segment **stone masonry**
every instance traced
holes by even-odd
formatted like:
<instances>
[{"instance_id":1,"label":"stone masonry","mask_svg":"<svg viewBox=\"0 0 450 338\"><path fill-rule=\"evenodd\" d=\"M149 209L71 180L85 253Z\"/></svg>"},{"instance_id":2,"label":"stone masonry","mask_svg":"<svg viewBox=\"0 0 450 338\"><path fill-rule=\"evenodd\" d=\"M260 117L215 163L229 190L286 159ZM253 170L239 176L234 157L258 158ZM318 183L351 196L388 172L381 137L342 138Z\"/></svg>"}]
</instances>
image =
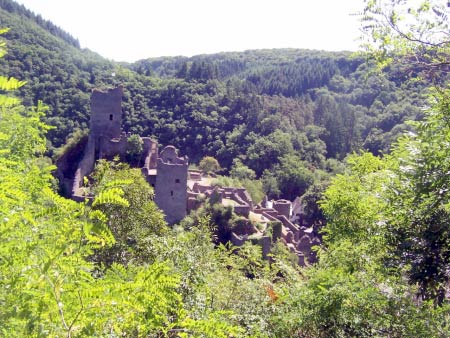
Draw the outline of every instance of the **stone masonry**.
<instances>
[{"instance_id":1,"label":"stone masonry","mask_svg":"<svg viewBox=\"0 0 450 338\"><path fill-rule=\"evenodd\" d=\"M180 157L175 147L170 145L165 147L159 155L157 141L147 137L141 137L143 144L143 151L139 163L143 163L141 170L145 178L155 188L155 201L159 208L164 212L166 220L169 224L174 224L182 220L188 212L200 206L201 196L214 198L219 202L233 205L234 212L246 218L257 217L262 224L277 222L281 224L281 240L290 250L298 256L300 265L308 264L315 261L315 254L310 248L321 243L310 228L302 227L296 224L298 204L285 200L272 201L264 200L261 205L255 205L247 191L242 188L225 187L221 188L202 184L202 171L188 171L188 158ZM77 200L83 200L91 197L84 195L83 184L84 178L92 172L96 161L103 158L110 159L118 155L122 160L126 158L129 135L121 131L121 124L122 112L121 105L123 90L122 86L113 89L103 90L93 90L91 98L91 111L90 130L82 158L76 165L76 171L61 170L57 175L63 185L73 180L71 197ZM248 240L257 241L262 247L265 258L270 252L272 238L254 229L252 225L246 233L232 233L232 242L236 245L241 245ZM72 172L73 177L63 177L62 172ZM67 158L63 166L67 170L67 163L71 160Z\"/></svg>"},{"instance_id":2,"label":"stone masonry","mask_svg":"<svg viewBox=\"0 0 450 338\"><path fill-rule=\"evenodd\" d=\"M187 215L187 190L188 168L188 160L185 158L180 158L174 146L167 146L160 154L157 163L157 171L155 189L155 201L159 208L163 210L166 216L166 221L171 224L181 221Z\"/></svg>"},{"instance_id":3,"label":"stone masonry","mask_svg":"<svg viewBox=\"0 0 450 338\"><path fill-rule=\"evenodd\" d=\"M113 89L101 90L93 90L91 97L91 110L90 129L87 143L85 147L83 157L79 162L73 178L61 177L62 182L72 178L72 186L71 197L76 200L83 200L90 197L84 195L83 184L84 178L93 171L96 161L103 158L110 159L118 155L122 160L126 158L128 139L129 135L121 131L122 110L121 105L123 90L122 86ZM158 152L158 145L156 141L146 137L141 137L143 144L143 152L141 156L143 164L141 170L146 179L155 189L155 202L164 213L168 223L173 224L185 218L187 210L187 188L188 162L187 158L179 158L174 146L166 146L159 157Z\"/></svg>"}]
</instances>

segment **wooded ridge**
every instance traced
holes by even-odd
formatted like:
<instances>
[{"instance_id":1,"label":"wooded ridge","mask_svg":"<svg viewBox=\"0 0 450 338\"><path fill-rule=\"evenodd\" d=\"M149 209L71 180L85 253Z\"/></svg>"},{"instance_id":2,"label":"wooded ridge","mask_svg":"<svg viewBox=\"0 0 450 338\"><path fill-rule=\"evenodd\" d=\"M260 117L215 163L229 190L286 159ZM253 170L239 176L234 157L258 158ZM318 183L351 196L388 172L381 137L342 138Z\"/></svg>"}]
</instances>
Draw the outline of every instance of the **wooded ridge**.
<instances>
[{"instance_id":1,"label":"wooded ridge","mask_svg":"<svg viewBox=\"0 0 450 338\"><path fill-rule=\"evenodd\" d=\"M366 1L361 20L370 42L366 54L288 49L258 50L187 57L148 58L131 64L113 62L81 47L74 37L11 0L0 0L0 335L7 337L90 337L94 336L151 337L450 337L450 226L450 179L450 96L448 68L450 51L448 1L430 0L418 4L397 0ZM172 165L176 147L197 167L217 177L207 180L211 198L199 191L193 205L200 207L171 227L154 201L154 191L140 172L116 157L111 162L100 158L93 171L80 178L81 203L58 195L53 163L59 159L82 158L88 136L91 90L120 86L115 113L104 114L108 123L114 119L114 142L124 135L123 153L132 164L143 151L143 136L151 153L157 154L157 145L166 146L167 166ZM263 232L270 241L270 255L263 252L252 234L262 231L260 223L233 213L232 201L226 205L216 203L218 186L245 187L255 201L274 198L296 199L302 207L299 227L309 225L323 241L313 249L317 263L298 267L298 257L287 247L282 225L273 219ZM232 246L225 235L238 230L246 238L240 247ZM123 111L122 132L119 125L120 103ZM105 125L102 120L95 127L98 132ZM188 159L181 158L185 174ZM92 147L93 163L99 156ZM176 185L182 180L168 177Z\"/></svg>"}]
</instances>

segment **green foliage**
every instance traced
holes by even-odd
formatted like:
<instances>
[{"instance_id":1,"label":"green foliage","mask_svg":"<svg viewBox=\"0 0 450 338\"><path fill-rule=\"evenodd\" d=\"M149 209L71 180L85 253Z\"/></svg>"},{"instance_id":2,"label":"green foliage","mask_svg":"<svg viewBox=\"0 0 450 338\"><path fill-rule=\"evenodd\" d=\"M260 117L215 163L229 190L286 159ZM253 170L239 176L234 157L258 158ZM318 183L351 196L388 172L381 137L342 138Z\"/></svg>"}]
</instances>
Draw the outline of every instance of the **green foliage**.
<instances>
[{"instance_id":1,"label":"green foliage","mask_svg":"<svg viewBox=\"0 0 450 338\"><path fill-rule=\"evenodd\" d=\"M367 241L368 238L373 239L384 235L384 230L383 225L385 220L380 211L386 207L386 202L380 195L389 179L389 173L387 164L382 160L369 153L363 153L361 156L353 155L349 157L348 161L350 168L348 172L333 178L330 185L325 192L321 207L326 217L330 220L324 230L326 234L327 243L337 243L342 240L351 238L354 241L360 242Z\"/></svg>"},{"instance_id":2,"label":"green foliage","mask_svg":"<svg viewBox=\"0 0 450 338\"><path fill-rule=\"evenodd\" d=\"M53 159L56 161L61 158L66 154L68 154L75 150L79 144L83 144L88 141L87 140L88 134L86 129L86 131L80 130L79 129L74 131L67 139L64 145L59 148L55 149Z\"/></svg>"},{"instance_id":3,"label":"green foliage","mask_svg":"<svg viewBox=\"0 0 450 338\"><path fill-rule=\"evenodd\" d=\"M357 250L352 250L352 244L348 242L334 262L330 262L329 258L318 266L307 271L305 278L298 286L289 293L274 319L277 323L276 328L276 336L324 337L440 337L448 335L449 329L446 323L448 319L448 308L443 311L433 308L429 303L415 304L407 293L407 289L398 282L386 281L381 282L378 275L363 270L347 271L346 266L346 259L350 254L361 255ZM338 259L345 259L341 265Z\"/></svg>"},{"instance_id":4,"label":"green foliage","mask_svg":"<svg viewBox=\"0 0 450 338\"><path fill-rule=\"evenodd\" d=\"M0 239L3 244L0 249L0 309L1 335L26 337L47 336L87 337L108 335L121 336L173 336L180 332L192 336L217 336L222 337L239 334L239 329L225 321L229 314L212 311L201 318L192 318L184 308L183 299L179 292L180 279L166 263L157 263L141 266L112 264L98 279L96 267L87 259L95 249L114 244L114 238L108 227L120 213L107 217L99 208L130 208L134 205L121 197L134 197L128 190L130 174L126 173L128 180L120 179L106 180L111 173L108 167L101 170L103 180L97 188L98 193L91 206L87 203L77 203L58 196L51 188L53 166L46 165L42 158L45 142L43 135L48 128L40 119L42 111L38 109L27 110L20 106L16 107L0 106ZM153 209L153 214L146 217L158 217L158 212Z\"/></svg>"},{"instance_id":5,"label":"green foliage","mask_svg":"<svg viewBox=\"0 0 450 338\"><path fill-rule=\"evenodd\" d=\"M282 234L282 223L278 221L272 221L267 224L267 228L270 228L272 231L272 241L275 242L279 240L281 238Z\"/></svg>"},{"instance_id":6,"label":"green foliage","mask_svg":"<svg viewBox=\"0 0 450 338\"><path fill-rule=\"evenodd\" d=\"M279 197L292 200L304 194L309 187L313 184L316 179L312 171L307 167L307 163L303 162L300 157L293 154L288 154L279 159L280 163L273 167L272 171L265 170L262 177L263 187L266 194L271 198L277 198ZM317 179L318 182L321 179Z\"/></svg>"},{"instance_id":7,"label":"green foliage","mask_svg":"<svg viewBox=\"0 0 450 338\"><path fill-rule=\"evenodd\" d=\"M221 168L219 163L215 158L210 156L205 156L200 162L198 168L206 173L214 173L220 170Z\"/></svg>"},{"instance_id":8,"label":"green foliage","mask_svg":"<svg viewBox=\"0 0 450 338\"><path fill-rule=\"evenodd\" d=\"M231 205L226 207L219 203L216 203L211 205L207 208L206 213L210 215L212 223L217 227L216 234L217 234L217 238L220 243L226 243L230 240L232 224L231 226L231 220L233 216L233 209Z\"/></svg>"},{"instance_id":9,"label":"green foliage","mask_svg":"<svg viewBox=\"0 0 450 338\"><path fill-rule=\"evenodd\" d=\"M434 77L440 72L448 72L448 56L450 49L450 41L448 35L450 29L448 13L448 2L444 0L431 0L412 2L397 0L372 1L366 0L361 20L365 34L363 42L363 46L379 61L381 66L389 65L392 61L400 59L409 75L422 75Z\"/></svg>"},{"instance_id":10,"label":"green foliage","mask_svg":"<svg viewBox=\"0 0 450 338\"><path fill-rule=\"evenodd\" d=\"M312 173L298 157L291 155L281 158L279 167L275 168L275 174L277 178L278 186L281 192L281 196L290 200L294 200L295 198L304 194L308 187L312 184L314 179Z\"/></svg>"},{"instance_id":11,"label":"green foliage","mask_svg":"<svg viewBox=\"0 0 450 338\"><path fill-rule=\"evenodd\" d=\"M280 158L294 151L293 149L290 137L288 134L278 130L265 137L255 137L253 142L249 147L247 153L249 167L255 171L260 176L264 170L279 162Z\"/></svg>"},{"instance_id":12,"label":"green foliage","mask_svg":"<svg viewBox=\"0 0 450 338\"><path fill-rule=\"evenodd\" d=\"M224 187L228 187L245 188L252 198L253 202L258 203L264 198L263 184L261 180L249 179L243 178L245 179L239 179L232 176L222 176L218 175L211 181L211 185L215 186Z\"/></svg>"},{"instance_id":13,"label":"green foliage","mask_svg":"<svg viewBox=\"0 0 450 338\"><path fill-rule=\"evenodd\" d=\"M301 225L306 226L313 226L316 228L318 228L325 224L325 217L323 211L320 207L319 201L323 199L323 193L328 186L329 182L327 181L323 181L314 184L309 187L305 193L301 196L300 201L302 208L302 216L300 221Z\"/></svg>"},{"instance_id":14,"label":"green foliage","mask_svg":"<svg viewBox=\"0 0 450 338\"><path fill-rule=\"evenodd\" d=\"M385 71L386 79L367 75L374 65L366 66L362 57L353 58L347 53L333 53L292 49L248 51L244 53L223 53L203 56L147 59L128 65L119 65L86 50L80 50L68 35L9 0L0 2L2 24L13 28L4 35L8 42L9 53L1 64L6 77L26 77L29 85L20 89L20 95L26 105L33 105L40 99L50 106L44 121L55 127L48 135L52 151L64 144L68 136L79 130L87 130L89 123L89 93L94 88L122 84L125 89L123 100L123 130L130 133L158 138L160 144L172 144L183 151L196 164L204 157L213 155L225 170L230 170L234 159L241 158L242 164L256 172L258 179L267 168L270 172L283 156L294 154L317 168L323 168L326 158L343 159L346 154L363 146L375 153L389 150L390 145L406 126L402 123L407 119L416 119L422 113L418 107L425 101L420 93L424 83L405 84L405 73L401 67L393 66Z\"/></svg>"},{"instance_id":15,"label":"green foliage","mask_svg":"<svg viewBox=\"0 0 450 338\"><path fill-rule=\"evenodd\" d=\"M25 109L10 95L0 101L0 309L1 335L32 336L182 336L342 337L347 336L448 337L449 307L442 294L448 282L448 242L447 159L449 95L446 89L436 93L433 107L422 122L408 127L404 120L420 118L426 81L408 82L404 66L393 62L383 78L368 73L375 67L347 54L291 50L269 50L180 58L150 59L122 67L81 49L69 36L10 0L0 0L2 23L14 28L4 32L11 51L1 63L5 77L0 80L3 89L17 88L26 105L37 104L37 109ZM51 168L42 157L45 147L44 133L48 131L52 146L60 146L74 131L87 130L90 88L124 83L124 131L158 137L160 144L175 144L195 162L211 153L234 177L231 185L242 185L260 192L263 184L268 195L294 198L302 193L312 216L321 213L314 206L328 180L328 173L341 170L338 161L361 146L382 154L403 130L415 128L417 132L400 140L391 157L380 159L366 153L348 158L348 170L335 178L323 196L322 208L328 220L317 266L298 270L294 258L279 240L274 246L270 263L261 259L261 248L247 243L241 248L213 244L215 228L223 243L232 229L251 225L234 216L231 209L217 205L207 206L211 219L193 216L183 224L191 229L168 229L152 200L152 191L137 171L115 163L101 162L91 180L92 205L62 199L51 190ZM441 57L448 57L448 42L423 47L406 44L400 56L407 61L412 54L429 69L444 67ZM433 1L420 8L411 8L411 15L424 21L414 29L425 39L438 28L449 28ZM402 20L397 14L387 16L390 32L378 31L373 37L382 41L382 56L392 57L389 36ZM369 2L365 14L384 15L375 6L382 2ZM50 107L45 118L37 98L44 99ZM394 0L388 3L403 5L393 9L400 12L408 2ZM279 228L269 227L267 232L278 238ZM10 78L26 77L29 86ZM433 10L440 21L427 21ZM414 302L418 291L426 301ZM40 119L57 128L50 130Z\"/></svg>"},{"instance_id":16,"label":"green foliage","mask_svg":"<svg viewBox=\"0 0 450 338\"><path fill-rule=\"evenodd\" d=\"M127 143L127 150L126 152L128 161L131 163L139 162L140 159L143 152L143 142L140 136L135 134L128 136Z\"/></svg>"},{"instance_id":17,"label":"green foliage","mask_svg":"<svg viewBox=\"0 0 450 338\"><path fill-rule=\"evenodd\" d=\"M417 284L422 299L432 299L436 304L443 305L448 281L448 269L450 258L448 248L448 232L446 222L448 209L446 200L448 163L447 153L448 133L449 128L447 117L450 110L449 103L448 78L440 76L448 72L448 56L450 45L447 32L449 28L448 13L448 3L444 1L424 1L412 3L394 0L390 1L368 2L364 12L363 21L369 24L366 28L367 34L373 39L373 47L380 50L375 56L383 66L398 58L407 62L406 69L414 68L408 75L412 77L419 76L435 78L434 84L447 83L442 87L433 90L431 108L426 111L423 121L412 123L415 131L401 138L394 148L395 165L393 169L392 181L384 195L387 205L386 223L391 233L387 238L391 248L390 263L401 267L411 284Z\"/></svg>"},{"instance_id":18,"label":"green foliage","mask_svg":"<svg viewBox=\"0 0 450 338\"><path fill-rule=\"evenodd\" d=\"M92 190L96 196L92 205L96 210L108 215L111 220L108 225L117 242L113 246L97 249L92 259L109 267L113 262L127 265L131 263L138 264L144 263L148 257L150 248L149 249L148 237L152 235L161 236L167 232L166 224L163 215L156 205L153 200L154 194L153 190L145 180L139 169L131 169L123 164L101 160L92 175L93 179L93 185ZM104 202L100 204L95 202L100 200ZM109 198L112 194L114 199Z\"/></svg>"},{"instance_id":19,"label":"green foliage","mask_svg":"<svg viewBox=\"0 0 450 338\"><path fill-rule=\"evenodd\" d=\"M0 91L5 92L16 90L23 86L25 83L24 81L20 81L15 78L11 77L9 78L4 76L0 76ZM17 105L20 101L16 98L6 95L2 93L0 96L0 106L4 107ZM5 50L6 43L2 40L0 40L0 58L6 54L6 48ZM4 28L0 30L0 35L7 33L10 29Z\"/></svg>"},{"instance_id":20,"label":"green foliage","mask_svg":"<svg viewBox=\"0 0 450 338\"><path fill-rule=\"evenodd\" d=\"M221 245L215 248L211 240L211 231L212 225L209 218L198 217L196 224L191 224L188 231L176 227L168 236L152 239L152 246L156 260L165 260L182 276L180 291L183 296L184 303L192 318L205 318L202 322L210 320L210 324L215 323L220 319L222 325L234 325L234 329L227 330L228 334L234 333L238 336L270 336L268 321L276 309L267 294L266 287L270 282L271 274L275 275L279 269L269 272L268 266L261 258L261 249L248 244L240 248Z\"/></svg>"},{"instance_id":21,"label":"green foliage","mask_svg":"<svg viewBox=\"0 0 450 338\"><path fill-rule=\"evenodd\" d=\"M393 155L399 160L395 171L396 175L388 196L390 214L388 218L388 223L392 232L390 242L395 249L394 254L395 262L406 268L410 282L419 284L421 296L425 299L432 299L441 305L444 301L449 277L447 272L450 266L449 231L447 224L450 202L446 193L448 185L448 175L450 159L446 145L449 141L450 126L448 116L450 109L450 90L436 90L432 103L433 107L427 112L424 120L414 124L416 133L408 135L400 139L394 150Z\"/></svg>"},{"instance_id":22,"label":"green foliage","mask_svg":"<svg viewBox=\"0 0 450 338\"><path fill-rule=\"evenodd\" d=\"M310 336L319 336L323 334L334 336L430 336L437 337L448 335L449 329L444 323L450 312L442 294L448 281L443 271L448 269L447 246L443 240L448 237L444 226L438 226L442 210L435 199L442 187L431 173L440 172L439 166L447 161L443 158L433 162L433 157L447 152L439 151L434 147L441 147L446 128L442 123L443 116L434 109L424 121L417 124L419 134L403 138L395 149L392 157L381 159L367 153L348 158L349 170L333 179L325 193L321 206L328 220L323 234L325 249L319 251L320 263L313 269L308 271L308 280L298 297L299 303L295 303L303 310L298 330ZM431 299L443 309L434 308L431 302L416 303L411 300L417 292L425 299ZM433 316L440 317L435 323ZM421 153L426 148L430 153ZM436 113L440 117L434 120ZM443 175L441 182L446 181Z\"/></svg>"},{"instance_id":23,"label":"green foliage","mask_svg":"<svg viewBox=\"0 0 450 338\"><path fill-rule=\"evenodd\" d=\"M447 213L448 133L449 93L447 89L437 89L431 109L424 113L423 121L412 123L414 130L401 138L393 149L392 155L381 158L365 153L348 156L348 169L334 178L322 196L321 207L328 221L323 231L323 247L318 251L319 263L312 268L304 271L305 278L300 287L289 290L291 296L280 311L278 335L318 337L378 336L399 337L443 337L448 335L449 304L444 295L448 287L448 238ZM379 45L372 45L377 51L381 46L381 60L391 62L390 57L408 60L414 55L424 65L417 72L442 67L438 58L446 53L448 43L443 41L441 48L429 39L444 22L429 20L431 11L438 10L434 14L441 16L437 2L424 1L418 11L414 8L417 3L394 1L367 1L363 20L371 25L365 27ZM394 114L379 117L379 127L389 129L396 123ZM328 112L337 109L332 97L327 96L322 103L326 121ZM380 141L374 132L368 144ZM383 104L374 100L373 109ZM416 301L417 295L421 296L421 301ZM442 37L439 32L434 38ZM416 21L407 17L412 15Z\"/></svg>"},{"instance_id":24,"label":"green foliage","mask_svg":"<svg viewBox=\"0 0 450 338\"><path fill-rule=\"evenodd\" d=\"M279 197L281 193L276 176L271 172L267 170L265 170L261 178L263 189L266 195L270 198L277 198Z\"/></svg>"},{"instance_id":25,"label":"green foliage","mask_svg":"<svg viewBox=\"0 0 450 338\"><path fill-rule=\"evenodd\" d=\"M236 178L240 180L250 179L251 180L256 178L256 175L254 171L245 165L244 165L240 159L237 158L233 160L233 164L230 171L230 176L234 178Z\"/></svg>"}]
</instances>

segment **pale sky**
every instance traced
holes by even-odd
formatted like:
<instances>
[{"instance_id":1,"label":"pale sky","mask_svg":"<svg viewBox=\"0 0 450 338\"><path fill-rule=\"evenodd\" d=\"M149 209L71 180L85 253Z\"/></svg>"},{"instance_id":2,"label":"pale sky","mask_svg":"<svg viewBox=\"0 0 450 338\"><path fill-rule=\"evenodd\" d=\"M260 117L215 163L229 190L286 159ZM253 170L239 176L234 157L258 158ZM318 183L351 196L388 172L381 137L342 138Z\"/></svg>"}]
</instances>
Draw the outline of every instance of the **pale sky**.
<instances>
[{"instance_id":1,"label":"pale sky","mask_svg":"<svg viewBox=\"0 0 450 338\"><path fill-rule=\"evenodd\" d=\"M359 25L357 17L349 14L357 12L362 6L362 0L125 0L15 0L65 30L80 41L81 46L88 48L109 59L131 62L149 57L206 54L227 51L241 51L250 49L273 48L300 48L336 51L345 50L356 50L358 45Z\"/></svg>"}]
</instances>

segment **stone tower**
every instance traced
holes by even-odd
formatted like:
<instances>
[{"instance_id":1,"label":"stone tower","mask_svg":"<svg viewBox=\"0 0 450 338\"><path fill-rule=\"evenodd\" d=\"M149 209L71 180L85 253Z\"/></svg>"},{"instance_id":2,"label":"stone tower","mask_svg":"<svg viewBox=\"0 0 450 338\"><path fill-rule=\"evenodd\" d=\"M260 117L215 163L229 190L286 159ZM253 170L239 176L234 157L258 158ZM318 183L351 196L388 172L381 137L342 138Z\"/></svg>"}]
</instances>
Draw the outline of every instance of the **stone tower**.
<instances>
[{"instance_id":1,"label":"stone tower","mask_svg":"<svg viewBox=\"0 0 450 338\"><path fill-rule=\"evenodd\" d=\"M108 140L120 137L121 131L121 125L122 111L121 106L123 91L123 87L120 86L115 88L104 90L106 91L95 90L92 92L91 99L90 135L97 139L102 138Z\"/></svg>"},{"instance_id":2,"label":"stone tower","mask_svg":"<svg viewBox=\"0 0 450 338\"><path fill-rule=\"evenodd\" d=\"M160 154L157 163L157 172L155 188L155 201L159 208L164 212L166 220L169 224L173 224L183 219L187 213L187 190L188 168L188 159L178 157L176 148L172 146L166 146Z\"/></svg>"},{"instance_id":3,"label":"stone tower","mask_svg":"<svg viewBox=\"0 0 450 338\"><path fill-rule=\"evenodd\" d=\"M118 152L126 143L126 139L122 142L116 142L112 143L111 140L120 138L121 134L121 118L122 112L121 105L123 90L123 86L111 89L103 90L94 89L91 96L91 109L90 130L87 144L85 148L83 157L79 163L73 179L72 194L72 198L82 200L82 193L80 190L83 184L83 178L91 173L94 168L95 161L102 157L103 153L108 152Z\"/></svg>"}]
</instances>

